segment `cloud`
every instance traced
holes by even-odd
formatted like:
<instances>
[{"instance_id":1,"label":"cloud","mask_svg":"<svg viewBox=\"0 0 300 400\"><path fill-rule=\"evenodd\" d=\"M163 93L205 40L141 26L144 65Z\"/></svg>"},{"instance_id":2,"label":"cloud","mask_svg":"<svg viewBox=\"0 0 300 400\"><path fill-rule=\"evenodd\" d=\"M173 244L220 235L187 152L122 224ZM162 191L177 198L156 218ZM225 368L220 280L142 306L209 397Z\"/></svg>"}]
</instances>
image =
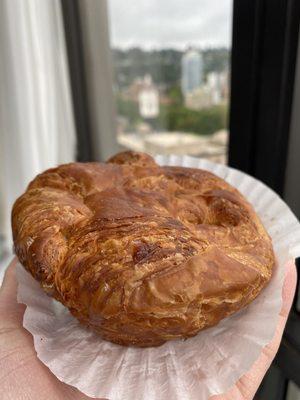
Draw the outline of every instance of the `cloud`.
<instances>
[{"instance_id":1,"label":"cloud","mask_svg":"<svg viewBox=\"0 0 300 400\"><path fill-rule=\"evenodd\" d=\"M110 30L112 47L122 47L139 46L147 48L162 48L166 47L185 48L189 45L194 45L202 47L211 46L224 46L229 47L231 43L232 5L232 0L132 0L128 1L124 0L108 0L109 8Z\"/></svg>"}]
</instances>

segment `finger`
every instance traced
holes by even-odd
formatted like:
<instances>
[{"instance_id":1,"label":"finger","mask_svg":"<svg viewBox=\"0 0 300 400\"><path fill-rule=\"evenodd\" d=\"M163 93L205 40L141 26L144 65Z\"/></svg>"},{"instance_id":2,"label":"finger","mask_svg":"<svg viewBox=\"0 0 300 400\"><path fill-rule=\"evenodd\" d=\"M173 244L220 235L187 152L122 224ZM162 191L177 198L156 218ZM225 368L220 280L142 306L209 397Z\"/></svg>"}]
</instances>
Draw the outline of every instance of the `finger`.
<instances>
[{"instance_id":1,"label":"finger","mask_svg":"<svg viewBox=\"0 0 300 400\"><path fill-rule=\"evenodd\" d=\"M237 386L246 398L252 399L259 386L260 383L271 364L278 350L291 306L294 296L296 286L297 278L296 270L294 262L292 262L287 264L287 272L283 287L282 296L283 301L282 308L280 312L278 322L273 340L268 345L264 347L258 360L254 364L250 371L244 376L240 380L237 384Z\"/></svg>"},{"instance_id":2,"label":"finger","mask_svg":"<svg viewBox=\"0 0 300 400\"><path fill-rule=\"evenodd\" d=\"M17 259L15 256L9 265L5 273L4 278L2 285L0 289L0 318L2 325L13 326L11 325L21 326L24 312L25 306L17 302L17 290L16 269Z\"/></svg>"},{"instance_id":3,"label":"finger","mask_svg":"<svg viewBox=\"0 0 300 400\"><path fill-rule=\"evenodd\" d=\"M297 275L294 261L290 261L286 267L286 275L282 292L282 298L283 302L278 321L274 337L270 343L264 347L258 360L253 365L251 369L237 382L235 386L224 395L216 396L211 397L211 400L238 400L253 399L254 396L263 378L275 356L279 346L287 319L292 303L294 297L297 279Z\"/></svg>"},{"instance_id":4,"label":"finger","mask_svg":"<svg viewBox=\"0 0 300 400\"><path fill-rule=\"evenodd\" d=\"M278 349L286 323L292 304L295 292L297 280L297 273L296 268L294 262L290 262L287 266L287 273L284 284L282 294L282 298L283 302L281 311L280 311L278 323L274 337L271 343L263 349L263 353L266 355L270 362L272 361Z\"/></svg>"}]
</instances>

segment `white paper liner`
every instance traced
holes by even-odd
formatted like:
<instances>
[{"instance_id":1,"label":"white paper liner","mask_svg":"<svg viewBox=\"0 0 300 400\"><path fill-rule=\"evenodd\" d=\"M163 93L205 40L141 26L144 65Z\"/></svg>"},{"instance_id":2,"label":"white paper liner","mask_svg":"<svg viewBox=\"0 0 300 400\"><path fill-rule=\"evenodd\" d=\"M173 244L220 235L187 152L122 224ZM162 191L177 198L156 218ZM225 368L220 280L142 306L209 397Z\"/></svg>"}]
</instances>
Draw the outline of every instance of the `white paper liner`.
<instances>
[{"instance_id":1,"label":"white paper liner","mask_svg":"<svg viewBox=\"0 0 300 400\"><path fill-rule=\"evenodd\" d=\"M19 265L17 270L18 284L18 301L27 305L24 317L23 326L34 336L34 344L38 357L61 381L74 386L90 397L105 398L112 400L207 400L211 395L224 393L244 374L248 371L259 356L263 347L270 342L274 335L282 300L282 289L285 273L285 264L290 260L300 256L300 226L296 218L285 203L270 189L262 183L239 171L201 159L184 156L156 156L157 162L162 165L178 165L209 170L221 177L241 191L252 204L259 215L272 238L277 262L273 276L269 284L249 306L211 328L184 342L179 340L169 342L160 347L142 349L119 346L100 339L96 334L80 326L76 319L72 317L66 308L46 295L30 275Z\"/></svg>"}]
</instances>

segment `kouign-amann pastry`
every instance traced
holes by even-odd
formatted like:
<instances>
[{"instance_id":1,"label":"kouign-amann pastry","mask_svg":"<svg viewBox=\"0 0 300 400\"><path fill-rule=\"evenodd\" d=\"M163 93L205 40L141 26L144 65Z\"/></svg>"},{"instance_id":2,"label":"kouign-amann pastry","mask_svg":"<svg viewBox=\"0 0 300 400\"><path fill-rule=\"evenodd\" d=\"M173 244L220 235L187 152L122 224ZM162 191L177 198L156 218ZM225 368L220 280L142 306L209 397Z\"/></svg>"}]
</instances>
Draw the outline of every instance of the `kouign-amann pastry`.
<instances>
[{"instance_id":1,"label":"kouign-amann pastry","mask_svg":"<svg viewBox=\"0 0 300 400\"><path fill-rule=\"evenodd\" d=\"M105 163L72 163L50 169L39 175L30 183L25 193L15 202L12 213L12 226L15 249L20 261L47 293L65 305L80 322L98 332L102 338L122 345L155 346L176 338L188 338L205 328L211 326L245 306L255 298L270 279L274 262L271 240L252 207L240 193L222 179L207 171L180 167L160 166L149 156L143 153L125 152L116 155Z\"/></svg>"}]
</instances>

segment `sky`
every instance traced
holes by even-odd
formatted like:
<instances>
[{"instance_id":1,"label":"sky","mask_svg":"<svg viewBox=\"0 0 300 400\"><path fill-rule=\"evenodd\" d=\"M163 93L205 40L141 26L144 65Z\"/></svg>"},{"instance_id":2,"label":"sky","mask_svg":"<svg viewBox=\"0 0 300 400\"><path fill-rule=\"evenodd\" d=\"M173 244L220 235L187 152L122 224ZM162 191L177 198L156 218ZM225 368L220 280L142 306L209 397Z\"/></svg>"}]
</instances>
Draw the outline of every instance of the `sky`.
<instances>
[{"instance_id":1,"label":"sky","mask_svg":"<svg viewBox=\"0 0 300 400\"><path fill-rule=\"evenodd\" d=\"M189 46L206 47L215 47L220 46L231 47L231 41L232 5L232 0L108 0L110 27L110 35L112 47L126 48L136 46L142 47L146 49L172 48L185 49Z\"/></svg>"}]
</instances>

